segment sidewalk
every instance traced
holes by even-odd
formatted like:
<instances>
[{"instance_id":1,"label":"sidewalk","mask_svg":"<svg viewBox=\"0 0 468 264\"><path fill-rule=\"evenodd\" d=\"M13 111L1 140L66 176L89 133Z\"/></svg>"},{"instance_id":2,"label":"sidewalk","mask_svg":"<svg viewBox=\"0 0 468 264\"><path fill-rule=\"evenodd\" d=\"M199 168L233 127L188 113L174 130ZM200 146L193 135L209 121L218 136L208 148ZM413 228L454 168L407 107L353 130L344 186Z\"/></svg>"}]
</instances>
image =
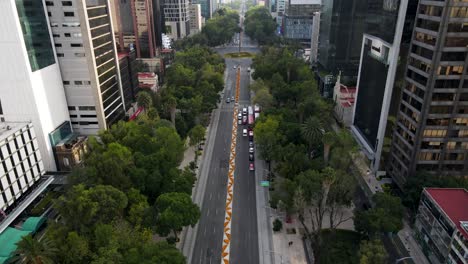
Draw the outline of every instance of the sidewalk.
<instances>
[{"instance_id":1,"label":"sidewalk","mask_svg":"<svg viewBox=\"0 0 468 264\"><path fill-rule=\"evenodd\" d=\"M403 229L398 232L398 236L400 240L401 240L409 254L412 258L414 262L414 263L421 264L430 264L426 257L417 243L414 238L414 233L413 231L406 221L404 219L403 223L404 225Z\"/></svg>"},{"instance_id":2,"label":"sidewalk","mask_svg":"<svg viewBox=\"0 0 468 264\"><path fill-rule=\"evenodd\" d=\"M184 157L182 161L179 166L179 169L183 169L190 164L190 162L194 161L195 159L195 154L196 146L190 146L185 150L184 155Z\"/></svg>"},{"instance_id":3,"label":"sidewalk","mask_svg":"<svg viewBox=\"0 0 468 264\"><path fill-rule=\"evenodd\" d=\"M274 209L270 209L270 222L273 227L273 221L278 218L283 222L283 227L281 231L273 233L273 251L269 253L272 254L276 264L307 264L307 260L305 252L302 238L303 234L303 230L302 226L296 216L292 216L290 223L286 223L285 214L283 213L278 215Z\"/></svg>"}]
</instances>

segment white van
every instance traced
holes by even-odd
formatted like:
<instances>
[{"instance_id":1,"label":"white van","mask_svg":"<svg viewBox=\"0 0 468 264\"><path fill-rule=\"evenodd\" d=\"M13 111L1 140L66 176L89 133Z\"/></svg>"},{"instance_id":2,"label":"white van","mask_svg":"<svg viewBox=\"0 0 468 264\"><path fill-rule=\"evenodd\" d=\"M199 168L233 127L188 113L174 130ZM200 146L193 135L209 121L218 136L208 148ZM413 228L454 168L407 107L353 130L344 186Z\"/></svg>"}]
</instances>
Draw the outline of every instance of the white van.
<instances>
[{"instance_id":1,"label":"white van","mask_svg":"<svg viewBox=\"0 0 468 264\"><path fill-rule=\"evenodd\" d=\"M243 136L246 137L247 135L247 129L243 129Z\"/></svg>"}]
</instances>

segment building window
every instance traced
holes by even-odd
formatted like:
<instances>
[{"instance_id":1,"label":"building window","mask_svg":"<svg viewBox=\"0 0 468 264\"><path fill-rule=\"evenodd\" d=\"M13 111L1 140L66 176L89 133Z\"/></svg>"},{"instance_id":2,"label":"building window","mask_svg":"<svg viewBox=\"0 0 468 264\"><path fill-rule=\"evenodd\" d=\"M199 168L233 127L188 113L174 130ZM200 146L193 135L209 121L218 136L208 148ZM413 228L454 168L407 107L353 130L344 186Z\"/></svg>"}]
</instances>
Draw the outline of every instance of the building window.
<instances>
[{"instance_id":1,"label":"building window","mask_svg":"<svg viewBox=\"0 0 468 264\"><path fill-rule=\"evenodd\" d=\"M80 115L81 118L95 118L98 116L94 115Z\"/></svg>"},{"instance_id":2,"label":"building window","mask_svg":"<svg viewBox=\"0 0 468 264\"><path fill-rule=\"evenodd\" d=\"M80 111L94 111L95 109L95 107L93 106L80 106L78 107Z\"/></svg>"},{"instance_id":3,"label":"building window","mask_svg":"<svg viewBox=\"0 0 468 264\"><path fill-rule=\"evenodd\" d=\"M75 110L75 106L68 106L68 110Z\"/></svg>"},{"instance_id":4,"label":"building window","mask_svg":"<svg viewBox=\"0 0 468 264\"><path fill-rule=\"evenodd\" d=\"M62 44L60 43L55 43L55 45L54 43L55 47L62 47Z\"/></svg>"},{"instance_id":5,"label":"building window","mask_svg":"<svg viewBox=\"0 0 468 264\"><path fill-rule=\"evenodd\" d=\"M87 85L91 85L91 82L89 81L84 81L84 84Z\"/></svg>"},{"instance_id":6,"label":"building window","mask_svg":"<svg viewBox=\"0 0 468 264\"><path fill-rule=\"evenodd\" d=\"M64 86L65 85L69 85L70 83L70 81L63 81ZM73 106L73 108L74 108L74 107Z\"/></svg>"},{"instance_id":7,"label":"building window","mask_svg":"<svg viewBox=\"0 0 468 264\"><path fill-rule=\"evenodd\" d=\"M82 33L73 33L73 37L82 37Z\"/></svg>"},{"instance_id":8,"label":"building window","mask_svg":"<svg viewBox=\"0 0 468 264\"><path fill-rule=\"evenodd\" d=\"M79 117L75 114L71 115L73 114L68 115L71 117L69 118L76 118Z\"/></svg>"},{"instance_id":9,"label":"building window","mask_svg":"<svg viewBox=\"0 0 468 264\"><path fill-rule=\"evenodd\" d=\"M51 17L52 16L51 12L47 12L48 16Z\"/></svg>"},{"instance_id":10,"label":"building window","mask_svg":"<svg viewBox=\"0 0 468 264\"><path fill-rule=\"evenodd\" d=\"M57 38L61 36L58 34L53 34L53 37L57 37Z\"/></svg>"},{"instance_id":11,"label":"building window","mask_svg":"<svg viewBox=\"0 0 468 264\"><path fill-rule=\"evenodd\" d=\"M85 53L75 53L74 55L77 57L85 57Z\"/></svg>"},{"instance_id":12,"label":"building window","mask_svg":"<svg viewBox=\"0 0 468 264\"><path fill-rule=\"evenodd\" d=\"M62 6L72 6L72 1L62 1Z\"/></svg>"},{"instance_id":13,"label":"building window","mask_svg":"<svg viewBox=\"0 0 468 264\"><path fill-rule=\"evenodd\" d=\"M64 57L64 54L62 53L57 53L57 57Z\"/></svg>"},{"instance_id":14,"label":"building window","mask_svg":"<svg viewBox=\"0 0 468 264\"><path fill-rule=\"evenodd\" d=\"M81 85L84 83L81 81L74 81L74 84L77 85Z\"/></svg>"},{"instance_id":15,"label":"building window","mask_svg":"<svg viewBox=\"0 0 468 264\"><path fill-rule=\"evenodd\" d=\"M54 5L53 1L45 1L47 7L48 6L54 6Z\"/></svg>"},{"instance_id":16,"label":"building window","mask_svg":"<svg viewBox=\"0 0 468 264\"><path fill-rule=\"evenodd\" d=\"M67 17L74 17L74 12L64 12L64 16Z\"/></svg>"},{"instance_id":17,"label":"building window","mask_svg":"<svg viewBox=\"0 0 468 264\"><path fill-rule=\"evenodd\" d=\"M80 43L71 43L70 46L73 47L81 47L84 45Z\"/></svg>"},{"instance_id":18,"label":"building window","mask_svg":"<svg viewBox=\"0 0 468 264\"><path fill-rule=\"evenodd\" d=\"M71 34L69 33L64 33L64 36L67 37L71 37Z\"/></svg>"},{"instance_id":19,"label":"building window","mask_svg":"<svg viewBox=\"0 0 468 264\"><path fill-rule=\"evenodd\" d=\"M69 167L70 166L69 159L65 157L64 156L63 161L64 166Z\"/></svg>"}]
</instances>

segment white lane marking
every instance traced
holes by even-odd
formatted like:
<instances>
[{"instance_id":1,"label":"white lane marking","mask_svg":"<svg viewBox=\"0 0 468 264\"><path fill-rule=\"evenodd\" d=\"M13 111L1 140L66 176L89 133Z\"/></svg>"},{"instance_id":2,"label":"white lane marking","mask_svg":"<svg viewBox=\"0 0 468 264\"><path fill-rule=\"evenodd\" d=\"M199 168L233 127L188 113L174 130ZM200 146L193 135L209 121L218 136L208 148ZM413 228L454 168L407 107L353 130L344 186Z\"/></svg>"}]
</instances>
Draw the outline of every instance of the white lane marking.
<instances>
[{"instance_id":1,"label":"white lane marking","mask_svg":"<svg viewBox=\"0 0 468 264\"><path fill-rule=\"evenodd\" d=\"M210 193L209 200L212 200L212 193Z\"/></svg>"},{"instance_id":2,"label":"white lane marking","mask_svg":"<svg viewBox=\"0 0 468 264\"><path fill-rule=\"evenodd\" d=\"M207 214L208 217L210 213L210 209L208 209Z\"/></svg>"},{"instance_id":3,"label":"white lane marking","mask_svg":"<svg viewBox=\"0 0 468 264\"><path fill-rule=\"evenodd\" d=\"M205 237L206 235L206 226L204 229L204 233L203 233Z\"/></svg>"},{"instance_id":4,"label":"white lane marking","mask_svg":"<svg viewBox=\"0 0 468 264\"><path fill-rule=\"evenodd\" d=\"M218 211L216 207L215 214L216 216L218 213Z\"/></svg>"}]
</instances>

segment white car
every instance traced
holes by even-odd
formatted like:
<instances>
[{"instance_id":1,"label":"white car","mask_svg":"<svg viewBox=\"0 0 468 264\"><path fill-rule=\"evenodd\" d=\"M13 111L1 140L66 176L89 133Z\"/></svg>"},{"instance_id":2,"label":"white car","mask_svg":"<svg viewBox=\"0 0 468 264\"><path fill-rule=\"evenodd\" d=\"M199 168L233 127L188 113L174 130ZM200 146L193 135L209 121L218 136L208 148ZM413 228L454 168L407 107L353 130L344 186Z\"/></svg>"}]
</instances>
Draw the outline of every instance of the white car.
<instances>
[{"instance_id":1,"label":"white car","mask_svg":"<svg viewBox=\"0 0 468 264\"><path fill-rule=\"evenodd\" d=\"M242 119L238 119L238 125L242 125Z\"/></svg>"},{"instance_id":2,"label":"white car","mask_svg":"<svg viewBox=\"0 0 468 264\"><path fill-rule=\"evenodd\" d=\"M238 66L233 66L233 69L236 69L237 67Z\"/></svg>"},{"instance_id":3,"label":"white car","mask_svg":"<svg viewBox=\"0 0 468 264\"><path fill-rule=\"evenodd\" d=\"M247 135L247 129L243 129L243 136L246 137Z\"/></svg>"},{"instance_id":4,"label":"white car","mask_svg":"<svg viewBox=\"0 0 468 264\"><path fill-rule=\"evenodd\" d=\"M252 147L249 148L249 153L254 153L254 148Z\"/></svg>"}]
</instances>

